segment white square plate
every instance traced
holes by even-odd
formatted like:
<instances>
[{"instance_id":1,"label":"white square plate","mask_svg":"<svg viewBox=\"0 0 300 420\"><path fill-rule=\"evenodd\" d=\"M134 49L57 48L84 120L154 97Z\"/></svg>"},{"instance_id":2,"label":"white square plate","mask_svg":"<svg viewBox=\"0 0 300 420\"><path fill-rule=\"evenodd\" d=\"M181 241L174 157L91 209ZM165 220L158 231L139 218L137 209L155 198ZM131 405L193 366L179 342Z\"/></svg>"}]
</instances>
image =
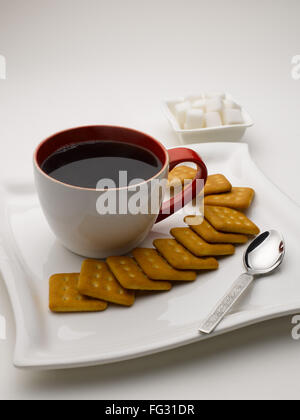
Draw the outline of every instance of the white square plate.
<instances>
[{"instance_id":1,"label":"white square plate","mask_svg":"<svg viewBox=\"0 0 300 420\"><path fill-rule=\"evenodd\" d=\"M50 230L40 208L33 186L25 187L11 184L3 188L0 224L2 241L0 263L13 307L17 328L17 336L14 363L17 367L41 369L67 368L109 363L141 356L181 346L208 338L198 333L198 328L204 318L233 282L243 271L242 256L246 246L239 247L235 256L221 259L219 271L202 274L195 283L174 286L171 292L139 297L132 309L112 306L104 313L55 315L48 311L48 279L51 274L62 272L79 272L83 259L70 253L59 244ZM300 311L300 283L297 267L300 225L299 208L266 179L249 157L247 145L230 143L200 144L191 147L201 155L207 164L210 173L224 173L235 186L252 186L258 193L249 215L263 230L278 229L283 233L287 246L287 254L284 263L274 274L258 279L245 297L217 329L215 335L224 333L265 320ZM150 247L154 238L167 237L171 227L184 226L182 214L177 214L157 226L144 244Z\"/></svg>"}]
</instances>

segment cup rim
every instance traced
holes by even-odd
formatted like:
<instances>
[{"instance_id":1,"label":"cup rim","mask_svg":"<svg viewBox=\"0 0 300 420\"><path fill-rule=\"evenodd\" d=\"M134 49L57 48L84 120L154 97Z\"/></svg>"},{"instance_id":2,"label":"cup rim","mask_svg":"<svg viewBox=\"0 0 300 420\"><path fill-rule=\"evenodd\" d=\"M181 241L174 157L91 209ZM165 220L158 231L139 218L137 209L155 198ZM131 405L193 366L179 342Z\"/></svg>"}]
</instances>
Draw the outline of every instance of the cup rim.
<instances>
[{"instance_id":1,"label":"cup rim","mask_svg":"<svg viewBox=\"0 0 300 420\"><path fill-rule=\"evenodd\" d=\"M39 143L34 152L34 163L35 167L41 175L50 180L65 187L72 189L84 191L102 192L127 190L131 188L136 188L141 186L147 184L157 178L165 171L169 164L169 156L167 150L163 144L150 135L138 130L127 127L120 126L114 125L84 125L62 130L51 135ZM140 183L132 186L117 188L102 189L82 187L76 186L71 184L65 183L54 178L47 174L41 167L38 161L38 155L42 147L47 143L56 137L62 135L69 133L73 131L81 130L86 129L93 129L91 128L113 129L117 129L122 130L140 135L155 143L163 151L165 158L165 162L161 170L151 178ZM158 156L151 149L151 152ZM148 150L150 149L146 147L140 146L145 148ZM75 140L74 144L78 143ZM114 140L117 142L119 140Z\"/></svg>"}]
</instances>

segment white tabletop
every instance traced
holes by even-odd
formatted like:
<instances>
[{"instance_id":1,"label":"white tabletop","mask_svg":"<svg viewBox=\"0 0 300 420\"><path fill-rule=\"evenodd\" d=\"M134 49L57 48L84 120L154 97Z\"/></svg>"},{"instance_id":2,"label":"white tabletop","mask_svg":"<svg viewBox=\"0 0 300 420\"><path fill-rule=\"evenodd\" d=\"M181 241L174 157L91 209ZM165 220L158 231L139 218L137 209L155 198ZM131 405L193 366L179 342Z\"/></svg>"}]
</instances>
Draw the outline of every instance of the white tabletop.
<instances>
[{"instance_id":1,"label":"white tabletop","mask_svg":"<svg viewBox=\"0 0 300 420\"><path fill-rule=\"evenodd\" d=\"M160 106L160 99L202 91L228 91L245 106L255 121L255 127L248 131L244 140L249 143L253 158L266 175L296 202L300 204L299 172L300 110L300 81L292 78L292 57L300 54L300 0L213 0L206 2L199 0L109 0L16 0L12 1L0 0L0 53L7 59L7 80L0 80L0 176L2 181L12 179L26 183L31 177L31 157L34 146L46 136L60 129L86 124L109 123L137 128L154 135L168 147L179 143L165 119ZM19 371L12 366L15 332L13 316L4 283L0 280L0 321L5 318L7 326L7 340L0 339L0 399L62 398L141 399L286 398L299 398L300 343L291 338L291 317L272 321L204 342L146 358L102 367L58 372L39 372ZM288 217L283 208L282 217Z\"/></svg>"}]
</instances>

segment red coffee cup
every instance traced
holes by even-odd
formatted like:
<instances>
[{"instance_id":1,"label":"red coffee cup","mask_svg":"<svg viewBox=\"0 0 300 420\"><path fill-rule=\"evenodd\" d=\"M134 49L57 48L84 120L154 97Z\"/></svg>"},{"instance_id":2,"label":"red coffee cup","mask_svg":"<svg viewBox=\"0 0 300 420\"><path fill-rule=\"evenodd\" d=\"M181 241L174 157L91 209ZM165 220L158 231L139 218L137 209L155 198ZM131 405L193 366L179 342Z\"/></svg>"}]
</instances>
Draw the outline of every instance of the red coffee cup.
<instances>
[{"instance_id":1,"label":"red coffee cup","mask_svg":"<svg viewBox=\"0 0 300 420\"><path fill-rule=\"evenodd\" d=\"M50 226L56 236L65 247L77 254L91 258L105 258L109 256L126 254L141 243L150 232L154 224L160 222L191 201L200 193L198 180L202 179L205 185L207 178L207 169L199 154L187 148L178 148L167 151L163 145L152 137L146 134L132 129L113 126L88 126L67 130L56 134L43 141L37 148L34 155L34 168L36 185L42 208ZM124 196L125 191L128 201L136 192L129 187L111 190L104 190L84 188L65 184L53 178L43 171L43 164L48 157L62 148L91 140L96 141L106 141L123 142L142 147L154 153L161 163L162 169L151 179L144 182L142 187L146 187L155 181L163 182L167 180L169 171L179 164L189 162L196 164L198 169L196 177L188 187L167 202L163 202L163 193L159 198L157 206L147 214L100 214L97 207L99 197L103 194L115 194ZM152 192L148 192L146 200L152 201Z\"/></svg>"}]
</instances>

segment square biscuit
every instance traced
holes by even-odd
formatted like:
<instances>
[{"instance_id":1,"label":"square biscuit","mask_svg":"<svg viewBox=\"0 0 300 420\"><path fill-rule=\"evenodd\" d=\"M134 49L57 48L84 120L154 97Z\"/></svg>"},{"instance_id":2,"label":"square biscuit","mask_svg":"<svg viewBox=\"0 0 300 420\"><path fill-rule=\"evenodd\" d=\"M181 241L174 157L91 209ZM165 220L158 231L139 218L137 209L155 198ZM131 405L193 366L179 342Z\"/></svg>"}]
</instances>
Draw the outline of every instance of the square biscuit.
<instances>
[{"instance_id":1,"label":"square biscuit","mask_svg":"<svg viewBox=\"0 0 300 420\"><path fill-rule=\"evenodd\" d=\"M169 174L168 179L169 186L174 187L183 186L190 181L191 182L195 178L197 174L197 170L187 166L178 166L172 170Z\"/></svg>"},{"instance_id":2,"label":"square biscuit","mask_svg":"<svg viewBox=\"0 0 300 420\"><path fill-rule=\"evenodd\" d=\"M213 270L218 269L219 265L215 258L200 258L196 257L187 250L174 239L158 239L154 241L154 245L162 256L167 260L170 265L177 269L182 270Z\"/></svg>"},{"instance_id":3,"label":"square biscuit","mask_svg":"<svg viewBox=\"0 0 300 420\"><path fill-rule=\"evenodd\" d=\"M209 243L214 244L245 244L248 240L248 236L245 235L228 233L218 232L208 221L204 219L204 220L201 224L197 225L190 223L192 216L185 218L185 221L195 233L201 237Z\"/></svg>"},{"instance_id":4,"label":"square biscuit","mask_svg":"<svg viewBox=\"0 0 300 420\"><path fill-rule=\"evenodd\" d=\"M113 273L121 285L125 288L130 290L147 291L167 291L172 288L172 284L166 281L155 281L151 280L145 275L141 269L134 260L133 258L129 257L109 257L107 260L107 264L109 265L110 269Z\"/></svg>"},{"instance_id":5,"label":"square biscuit","mask_svg":"<svg viewBox=\"0 0 300 420\"><path fill-rule=\"evenodd\" d=\"M235 252L235 247L230 244L210 244L200 237L194 231L189 228L175 228L171 230L171 233L180 244L181 244L193 254L198 257L218 256L222 256L233 255Z\"/></svg>"},{"instance_id":6,"label":"square biscuit","mask_svg":"<svg viewBox=\"0 0 300 420\"><path fill-rule=\"evenodd\" d=\"M240 210L247 210L251 205L254 198L255 192L252 188L238 188L234 187L231 192L222 194L210 195L205 197L204 204L207 205L228 207L233 209Z\"/></svg>"},{"instance_id":7,"label":"square biscuit","mask_svg":"<svg viewBox=\"0 0 300 420\"><path fill-rule=\"evenodd\" d=\"M120 305L127 306L132 306L135 301L135 295L133 291L130 291L123 288L109 269L108 265L104 262L93 260L85 260L82 265L78 287L79 292L83 295Z\"/></svg>"},{"instance_id":8,"label":"square biscuit","mask_svg":"<svg viewBox=\"0 0 300 420\"><path fill-rule=\"evenodd\" d=\"M232 186L231 184L224 175L220 174L214 174L216 175L212 175L208 176L207 182L204 189L204 194L205 196L215 194L226 193L231 191L232 190Z\"/></svg>"},{"instance_id":9,"label":"square biscuit","mask_svg":"<svg viewBox=\"0 0 300 420\"><path fill-rule=\"evenodd\" d=\"M140 266L149 278L153 280L181 281L194 281L197 277L197 273L193 271L183 271L177 270L168 264L166 260L161 257L155 249L150 249L138 248L133 251L133 255L136 260Z\"/></svg>"},{"instance_id":10,"label":"square biscuit","mask_svg":"<svg viewBox=\"0 0 300 420\"><path fill-rule=\"evenodd\" d=\"M236 210L224 207L214 206L205 206L205 217L218 231L234 233L238 233L248 235L257 235L260 233L260 229L249 219L242 213Z\"/></svg>"},{"instance_id":11,"label":"square biscuit","mask_svg":"<svg viewBox=\"0 0 300 420\"><path fill-rule=\"evenodd\" d=\"M100 300L91 299L80 294L78 290L78 285L80 274L78 273L74 273L70 274L57 274L50 277L49 284L49 307L52 312L60 312L64 313L73 312L95 312L104 311L108 307L107 303Z\"/></svg>"}]
</instances>

